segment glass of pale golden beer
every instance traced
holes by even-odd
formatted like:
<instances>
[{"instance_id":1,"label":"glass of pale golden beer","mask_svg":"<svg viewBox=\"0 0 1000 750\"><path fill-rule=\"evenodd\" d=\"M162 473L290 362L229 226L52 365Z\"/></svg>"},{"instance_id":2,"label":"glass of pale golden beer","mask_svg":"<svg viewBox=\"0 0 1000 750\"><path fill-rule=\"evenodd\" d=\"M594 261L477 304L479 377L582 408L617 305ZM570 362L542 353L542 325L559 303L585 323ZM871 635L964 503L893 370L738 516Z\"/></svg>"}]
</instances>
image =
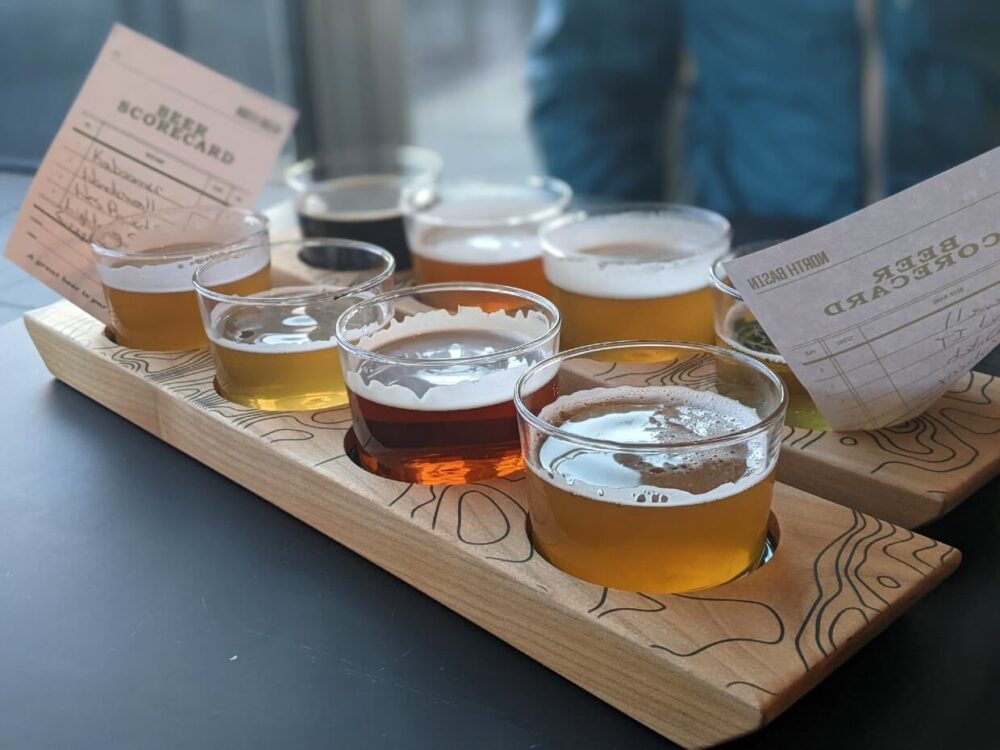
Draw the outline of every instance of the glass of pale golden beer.
<instances>
[{"instance_id":1,"label":"glass of pale golden beer","mask_svg":"<svg viewBox=\"0 0 1000 750\"><path fill-rule=\"evenodd\" d=\"M133 215L96 229L92 239L92 248L112 319L112 334L119 345L140 349L176 351L205 348L207 343L192 279L196 269L214 256L239 247L268 242L268 220L263 215L247 210L225 207L180 207ZM230 275L217 277L217 289L222 293L250 294L270 287L270 256L262 255L230 268Z\"/></svg>"},{"instance_id":2,"label":"glass of pale golden beer","mask_svg":"<svg viewBox=\"0 0 1000 750\"><path fill-rule=\"evenodd\" d=\"M194 280L216 369L216 388L228 401L267 411L321 410L346 405L347 397L335 333L336 318L346 309L391 287L394 260L386 250L367 243L336 239L313 239L251 246L224 254L198 268ZM248 258L280 252L298 252L306 250L320 254L327 260L331 272L321 285L279 287L247 295L219 292L217 280L231 276L231 269L250 262Z\"/></svg>"},{"instance_id":3,"label":"glass of pale golden beer","mask_svg":"<svg viewBox=\"0 0 1000 750\"><path fill-rule=\"evenodd\" d=\"M566 351L527 370L518 383L515 395L527 481L530 535L537 551L555 566L583 580L620 589L660 593L688 591L720 584L752 570L762 561L787 394L784 385L773 372L753 358L712 345L633 341L593 345ZM549 398L536 398L543 387Z\"/></svg>"},{"instance_id":4,"label":"glass of pale golden beer","mask_svg":"<svg viewBox=\"0 0 1000 750\"><path fill-rule=\"evenodd\" d=\"M357 462L373 473L403 481L428 484L463 483L507 475L523 469L513 398L515 381L531 366L557 351L560 322L559 312L551 302L541 296L516 288L482 284L434 284L403 289L377 296L344 312L336 327L352 414ZM545 399L543 386L536 397Z\"/></svg>"},{"instance_id":5,"label":"glass of pale golden beer","mask_svg":"<svg viewBox=\"0 0 1000 750\"><path fill-rule=\"evenodd\" d=\"M340 237L366 242L385 248L393 255L399 270L410 268L410 254L404 230L400 200L402 190L414 181L434 180L442 169L441 157L429 149L408 145L379 145L367 147L359 146L323 152L293 165L285 173L286 183L297 192L296 208L303 237ZM305 247L301 256L302 261L315 267L326 268L324 257Z\"/></svg>"},{"instance_id":6,"label":"glass of pale golden beer","mask_svg":"<svg viewBox=\"0 0 1000 750\"><path fill-rule=\"evenodd\" d=\"M403 193L402 203L415 280L419 283L430 283L471 281L507 285L546 295L548 291L538 236L539 226L564 212L572 197L572 191L563 181L547 177L531 177L512 182L490 182L474 180L449 180L416 183Z\"/></svg>"},{"instance_id":7,"label":"glass of pale golden beer","mask_svg":"<svg viewBox=\"0 0 1000 750\"><path fill-rule=\"evenodd\" d=\"M730 248L731 230L729 222L717 213L693 207L669 204L634 204L604 207L567 214L544 225L540 233L545 273L551 288L551 295L563 314L563 347L627 339L670 339L710 344L714 339L709 271L712 263Z\"/></svg>"},{"instance_id":8,"label":"glass of pale golden beer","mask_svg":"<svg viewBox=\"0 0 1000 750\"><path fill-rule=\"evenodd\" d=\"M813 430L827 431L831 428L819 411L811 396L793 372L739 293L731 284L724 268L725 262L742 254L773 245L775 240L744 246L716 261L712 268L713 297L716 340L718 344L758 359L774 371L784 382L789 394L789 402L785 420L789 426Z\"/></svg>"}]
</instances>

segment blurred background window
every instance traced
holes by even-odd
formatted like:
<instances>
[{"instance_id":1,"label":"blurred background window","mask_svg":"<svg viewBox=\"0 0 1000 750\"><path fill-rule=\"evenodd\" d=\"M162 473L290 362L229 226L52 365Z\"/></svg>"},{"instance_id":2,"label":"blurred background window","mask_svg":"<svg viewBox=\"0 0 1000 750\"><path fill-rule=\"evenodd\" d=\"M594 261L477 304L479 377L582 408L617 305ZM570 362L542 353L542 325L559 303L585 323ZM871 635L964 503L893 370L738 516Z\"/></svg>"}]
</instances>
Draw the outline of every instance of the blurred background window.
<instances>
[{"instance_id":1,"label":"blurred background window","mask_svg":"<svg viewBox=\"0 0 1000 750\"><path fill-rule=\"evenodd\" d=\"M0 65L5 72L0 88L10 116L0 119L0 171L31 172L37 167L114 22L121 22L246 85L302 109L302 117L287 154L306 155L316 149L372 141L407 141L429 146L443 155L446 163L471 175L512 176L538 170L526 129L525 53L536 0L169 0L0 0Z\"/></svg>"}]
</instances>

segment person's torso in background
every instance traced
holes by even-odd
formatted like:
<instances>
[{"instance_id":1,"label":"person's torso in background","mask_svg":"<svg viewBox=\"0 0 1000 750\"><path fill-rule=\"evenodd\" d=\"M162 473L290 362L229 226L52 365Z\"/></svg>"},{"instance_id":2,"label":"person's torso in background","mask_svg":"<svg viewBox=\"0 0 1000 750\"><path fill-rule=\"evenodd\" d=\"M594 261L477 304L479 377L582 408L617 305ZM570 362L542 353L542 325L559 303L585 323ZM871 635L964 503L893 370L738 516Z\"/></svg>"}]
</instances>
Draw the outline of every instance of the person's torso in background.
<instances>
[{"instance_id":1,"label":"person's torso in background","mask_svg":"<svg viewBox=\"0 0 1000 750\"><path fill-rule=\"evenodd\" d=\"M821 224L860 208L868 200L890 194L974 156L1000 143L1000 51L991 37L1000 17L1000 4L967 0L943 2L854 0L770 0L764 3L719 0L683 4L683 39L695 73L687 104L685 181L693 201L728 215L799 218Z\"/></svg>"}]
</instances>

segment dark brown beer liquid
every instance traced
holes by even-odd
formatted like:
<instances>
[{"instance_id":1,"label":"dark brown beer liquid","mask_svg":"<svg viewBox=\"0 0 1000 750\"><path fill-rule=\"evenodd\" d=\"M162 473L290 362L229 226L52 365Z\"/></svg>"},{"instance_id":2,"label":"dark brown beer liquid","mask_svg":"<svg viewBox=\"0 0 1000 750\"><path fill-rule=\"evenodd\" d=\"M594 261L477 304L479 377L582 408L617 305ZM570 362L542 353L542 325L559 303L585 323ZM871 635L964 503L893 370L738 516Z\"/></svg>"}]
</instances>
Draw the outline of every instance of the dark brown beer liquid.
<instances>
[{"instance_id":1,"label":"dark brown beer liquid","mask_svg":"<svg viewBox=\"0 0 1000 750\"><path fill-rule=\"evenodd\" d=\"M398 480L428 484L465 483L508 475L523 470L512 388L495 394L495 403L490 403L490 393L481 393L478 405L448 402L446 391L441 391L446 400L436 402L433 408L414 408L377 402L349 390L355 432L358 441L359 461L369 471ZM454 358L476 356L513 347L520 343L497 332L461 330L436 332L412 337L377 350L391 356L442 358L450 353ZM446 387L449 378L458 379L468 376L468 368L477 366L457 364L452 370L437 363L422 373L410 367L380 365L379 371L365 374L386 386L399 385L411 388L419 396L430 387ZM555 385L551 383L532 395L539 408L555 399Z\"/></svg>"}]
</instances>

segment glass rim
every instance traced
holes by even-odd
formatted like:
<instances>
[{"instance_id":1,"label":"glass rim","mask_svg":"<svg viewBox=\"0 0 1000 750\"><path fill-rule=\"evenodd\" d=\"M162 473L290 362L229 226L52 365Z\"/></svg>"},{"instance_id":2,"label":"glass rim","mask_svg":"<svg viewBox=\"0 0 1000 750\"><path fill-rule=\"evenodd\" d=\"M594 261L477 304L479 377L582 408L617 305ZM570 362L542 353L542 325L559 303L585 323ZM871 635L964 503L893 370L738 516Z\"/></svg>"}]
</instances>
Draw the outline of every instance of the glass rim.
<instances>
[{"instance_id":1,"label":"glass rim","mask_svg":"<svg viewBox=\"0 0 1000 750\"><path fill-rule=\"evenodd\" d=\"M473 228L510 227L543 222L559 217L572 200L574 192L565 181L547 175L530 175L520 179L502 180L474 177L453 178L439 181L421 180L404 188L399 202L405 217L418 217L421 223L441 227ZM442 218L431 215L415 203L420 192L429 189L481 187L511 187L550 190L556 195L552 202L539 209L495 219L484 219Z\"/></svg>"},{"instance_id":2,"label":"glass rim","mask_svg":"<svg viewBox=\"0 0 1000 750\"><path fill-rule=\"evenodd\" d=\"M117 258L165 259L194 258L209 253L224 252L247 241L261 231L269 231L270 219L262 213L254 210L229 206L221 206L214 208L203 206L175 206L168 208L133 214L121 218L98 227L92 235L90 245L94 253L102 257ZM153 251L142 251L132 252L109 247L100 241L100 237L120 227L145 218L184 213L193 213L201 210L220 211L241 216L245 218L252 218L261 224L255 229L249 230L237 239L217 244L207 245L199 249L184 249Z\"/></svg>"},{"instance_id":3,"label":"glass rim","mask_svg":"<svg viewBox=\"0 0 1000 750\"><path fill-rule=\"evenodd\" d=\"M652 453L685 448L702 448L710 446L725 446L738 443L768 430L777 422L782 425L789 398L787 389L780 377L764 364L750 356L715 345L661 340L627 340L586 345L563 351L535 364L522 374L515 385L513 399L516 411L519 417L547 435L576 445L603 450L627 451L634 453ZM534 414L523 401L522 392L528 380L544 368L590 353L625 349L629 348L662 349L683 349L696 352L708 352L737 361L764 375L777 388L781 396L777 405L771 413L759 419L754 425L721 436L677 442L639 443L620 442L584 437L561 429Z\"/></svg>"},{"instance_id":4,"label":"glass rim","mask_svg":"<svg viewBox=\"0 0 1000 750\"><path fill-rule=\"evenodd\" d=\"M562 228L595 218L641 212L646 213L684 215L706 219L719 230L710 240L699 243L695 252L685 257L669 260L638 260L629 262L638 265L678 265L687 263L706 254L721 241L732 238L733 230L729 220L717 212L696 206L670 202L617 202L598 204L567 213L553 218L541 226L539 232L539 241L544 254L562 260L571 259L574 254L552 240L551 235ZM587 259L623 260L613 255L587 254L575 253Z\"/></svg>"},{"instance_id":5,"label":"glass rim","mask_svg":"<svg viewBox=\"0 0 1000 750\"><path fill-rule=\"evenodd\" d=\"M728 276L724 272L724 263L739 257L735 252L730 252L714 261L709 270L710 279L713 285L717 290L738 301L744 301L742 295L730 284L725 280Z\"/></svg>"},{"instance_id":6,"label":"glass rim","mask_svg":"<svg viewBox=\"0 0 1000 750\"><path fill-rule=\"evenodd\" d=\"M345 351L365 359L382 363L407 366L418 364L477 364L505 359L538 346L559 333L562 321L561 314L555 304L541 295L511 286L483 283L445 282L413 286L389 291L354 304L343 312L336 322L335 333L338 344ZM545 333L529 341L493 353L459 358L425 358L415 359L386 355L360 347L348 340L344 334L345 322L363 308L378 305L395 299L433 292L486 292L515 297L535 303L548 313L550 321Z\"/></svg>"},{"instance_id":7,"label":"glass rim","mask_svg":"<svg viewBox=\"0 0 1000 750\"><path fill-rule=\"evenodd\" d=\"M225 251L197 268L192 276L192 283L198 295L222 302L268 306L277 306L315 301L324 301L333 300L370 289L391 278L395 270L395 259L388 251L374 244L353 240L334 238L305 238L303 239L253 244ZM203 270L226 260L237 254L267 247L269 260L277 250L289 246L298 248L314 246L332 246L330 245L365 251L377 256L383 260L385 267L374 277L358 284L336 290L332 285L318 284L302 284L298 288L330 289L328 294L304 294L279 298L264 296L260 293L243 296L218 292L202 284L199 277Z\"/></svg>"},{"instance_id":8,"label":"glass rim","mask_svg":"<svg viewBox=\"0 0 1000 750\"><path fill-rule=\"evenodd\" d=\"M284 170L283 177L285 184L298 192L304 192L329 181L368 174L394 174L390 171L370 170L361 170L349 174L316 180L312 176L312 172L316 169L318 160L324 153L349 155L354 154L391 154L397 165L404 169L408 161L427 174L436 175L443 167L443 158L435 151L426 147L409 144L394 144L389 143L367 146L359 146L328 150L295 162Z\"/></svg>"}]
</instances>

